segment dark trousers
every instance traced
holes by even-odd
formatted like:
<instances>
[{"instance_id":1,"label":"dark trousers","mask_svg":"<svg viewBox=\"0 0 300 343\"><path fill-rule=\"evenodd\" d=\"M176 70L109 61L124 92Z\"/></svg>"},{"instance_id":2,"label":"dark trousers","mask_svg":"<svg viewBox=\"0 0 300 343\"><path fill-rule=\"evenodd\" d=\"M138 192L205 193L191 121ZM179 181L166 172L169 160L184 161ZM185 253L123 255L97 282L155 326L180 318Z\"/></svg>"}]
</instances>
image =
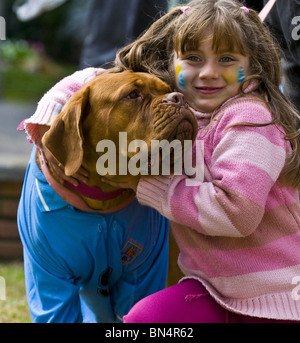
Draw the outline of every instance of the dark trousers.
<instances>
[{"instance_id":1,"label":"dark trousers","mask_svg":"<svg viewBox=\"0 0 300 343\"><path fill-rule=\"evenodd\" d=\"M161 15L166 13L168 8L168 0L93 0L90 5L88 17L88 26L87 35L83 47L80 63L80 67L83 68L90 66L97 67L102 66L106 63L114 61L117 51L121 48L135 40L138 36L150 26L154 20L158 19Z\"/></svg>"}]
</instances>

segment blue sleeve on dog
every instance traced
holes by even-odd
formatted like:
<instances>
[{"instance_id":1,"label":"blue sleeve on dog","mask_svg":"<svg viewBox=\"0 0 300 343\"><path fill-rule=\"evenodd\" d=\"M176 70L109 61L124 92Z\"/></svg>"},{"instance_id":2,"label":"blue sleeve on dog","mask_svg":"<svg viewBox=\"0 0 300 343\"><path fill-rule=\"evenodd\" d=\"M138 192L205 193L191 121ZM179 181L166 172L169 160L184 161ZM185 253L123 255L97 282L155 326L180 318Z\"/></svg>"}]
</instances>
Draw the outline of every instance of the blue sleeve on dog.
<instances>
[{"instance_id":1,"label":"blue sleeve on dog","mask_svg":"<svg viewBox=\"0 0 300 343\"><path fill-rule=\"evenodd\" d=\"M109 214L88 213L77 210L69 205L52 190L35 162L35 150L34 148L26 174L18 211L18 226L24 249L24 259L27 299L33 322L71 323L76 322L119 322L130 309L140 299L165 287L168 267L168 221L152 208L141 205L136 201L120 211Z\"/></svg>"}]
</instances>

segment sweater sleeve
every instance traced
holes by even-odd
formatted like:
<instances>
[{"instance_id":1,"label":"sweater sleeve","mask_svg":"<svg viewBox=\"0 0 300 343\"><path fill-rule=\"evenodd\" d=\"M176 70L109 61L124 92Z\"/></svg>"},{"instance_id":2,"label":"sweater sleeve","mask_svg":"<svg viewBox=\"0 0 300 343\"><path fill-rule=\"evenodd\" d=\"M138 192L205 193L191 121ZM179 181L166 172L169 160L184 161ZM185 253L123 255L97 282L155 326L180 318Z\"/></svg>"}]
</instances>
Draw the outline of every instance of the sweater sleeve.
<instances>
[{"instance_id":1,"label":"sweater sleeve","mask_svg":"<svg viewBox=\"0 0 300 343\"><path fill-rule=\"evenodd\" d=\"M86 68L86 69L78 71L69 76L66 77L60 81L55 85L43 96L39 102L35 113L30 118L26 119L20 127L23 126L26 131L29 140L39 146L41 141L39 126L42 125L50 126L61 111L63 107L73 94L77 91L86 83L106 70L99 68Z\"/></svg>"},{"instance_id":2,"label":"sweater sleeve","mask_svg":"<svg viewBox=\"0 0 300 343\"><path fill-rule=\"evenodd\" d=\"M235 237L246 237L255 231L261 221L266 209L267 201L272 188L276 182L284 165L286 156L286 143L283 138L282 130L275 125L270 125L262 127L235 127L227 129L230 125L240 122L251 122L251 116L256 113L255 118L261 118L261 122L271 122L271 116L262 105L252 104L246 112L239 106L232 108L228 113L224 112L221 119L204 138L204 167L205 173L203 182L193 181L187 186L187 176L160 176L153 178L142 179L139 183L137 191L138 200L143 204L154 207L163 215L172 221L191 228L205 235L212 236Z\"/></svg>"}]
</instances>

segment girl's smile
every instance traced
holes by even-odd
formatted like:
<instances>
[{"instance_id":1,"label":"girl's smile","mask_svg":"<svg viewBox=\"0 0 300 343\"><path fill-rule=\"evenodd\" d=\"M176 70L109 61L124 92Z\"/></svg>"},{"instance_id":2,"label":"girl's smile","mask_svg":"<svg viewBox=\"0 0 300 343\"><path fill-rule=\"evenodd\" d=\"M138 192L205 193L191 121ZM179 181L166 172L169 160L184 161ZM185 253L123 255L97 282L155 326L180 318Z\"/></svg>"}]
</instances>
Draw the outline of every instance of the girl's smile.
<instances>
[{"instance_id":1,"label":"girl's smile","mask_svg":"<svg viewBox=\"0 0 300 343\"><path fill-rule=\"evenodd\" d=\"M217 93L224 88L222 87L195 87L198 92L204 95L208 95L211 94L213 95Z\"/></svg>"},{"instance_id":2,"label":"girl's smile","mask_svg":"<svg viewBox=\"0 0 300 343\"><path fill-rule=\"evenodd\" d=\"M235 51L231 52L226 51L216 52L212 49L212 38L202 43L198 51L189 51L183 54L179 52L174 59L174 63L176 74L176 83L178 90L184 94L186 99L190 106L199 111L208 113L212 112L230 98L236 95L240 92L240 87L241 83L249 73L249 58Z\"/></svg>"}]
</instances>

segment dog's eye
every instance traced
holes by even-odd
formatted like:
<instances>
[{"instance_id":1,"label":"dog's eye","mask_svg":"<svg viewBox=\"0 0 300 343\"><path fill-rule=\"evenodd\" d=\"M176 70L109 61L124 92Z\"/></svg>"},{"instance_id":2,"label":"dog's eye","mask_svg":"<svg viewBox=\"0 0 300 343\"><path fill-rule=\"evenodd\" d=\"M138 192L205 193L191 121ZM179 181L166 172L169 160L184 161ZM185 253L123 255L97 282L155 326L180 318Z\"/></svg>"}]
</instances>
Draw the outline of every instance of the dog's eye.
<instances>
[{"instance_id":1,"label":"dog's eye","mask_svg":"<svg viewBox=\"0 0 300 343\"><path fill-rule=\"evenodd\" d=\"M134 90L128 94L126 98L131 99L136 99L140 97L140 95L138 91L136 90Z\"/></svg>"}]
</instances>

